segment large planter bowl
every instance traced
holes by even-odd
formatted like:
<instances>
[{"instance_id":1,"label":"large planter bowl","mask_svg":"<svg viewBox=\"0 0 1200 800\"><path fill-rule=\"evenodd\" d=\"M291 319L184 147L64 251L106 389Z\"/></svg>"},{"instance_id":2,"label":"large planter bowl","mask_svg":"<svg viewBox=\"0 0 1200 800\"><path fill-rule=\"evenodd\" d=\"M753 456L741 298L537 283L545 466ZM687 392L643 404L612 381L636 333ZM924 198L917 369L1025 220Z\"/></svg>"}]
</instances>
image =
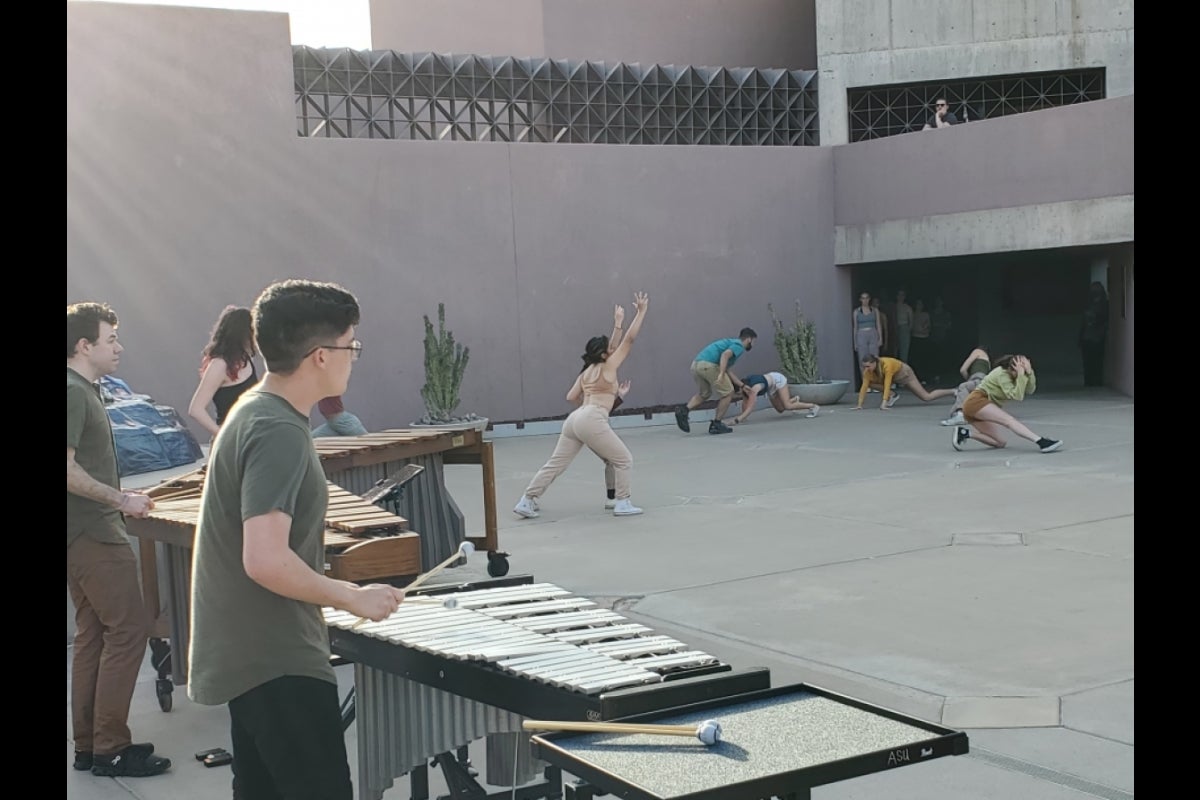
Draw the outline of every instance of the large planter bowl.
<instances>
[{"instance_id":1,"label":"large planter bowl","mask_svg":"<svg viewBox=\"0 0 1200 800\"><path fill-rule=\"evenodd\" d=\"M436 424L428 424L418 421L411 423L410 428L425 428L447 430L462 430L473 429L482 432L486 431L489 422L489 418L480 418L479 420Z\"/></svg>"},{"instance_id":2,"label":"large planter bowl","mask_svg":"<svg viewBox=\"0 0 1200 800\"><path fill-rule=\"evenodd\" d=\"M836 404L850 388L850 380L830 380L807 384L787 384L791 396L803 402L817 404L822 406Z\"/></svg>"}]
</instances>

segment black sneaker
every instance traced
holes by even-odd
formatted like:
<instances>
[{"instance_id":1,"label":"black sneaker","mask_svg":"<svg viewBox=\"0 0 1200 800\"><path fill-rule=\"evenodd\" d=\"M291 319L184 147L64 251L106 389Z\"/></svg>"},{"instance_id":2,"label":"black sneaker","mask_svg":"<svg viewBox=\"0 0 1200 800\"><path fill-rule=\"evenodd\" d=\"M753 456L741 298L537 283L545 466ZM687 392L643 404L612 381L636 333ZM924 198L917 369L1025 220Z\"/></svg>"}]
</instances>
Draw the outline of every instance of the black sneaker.
<instances>
[{"instance_id":1,"label":"black sneaker","mask_svg":"<svg viewBox=\"0 0 1200 800\"><path fill-rule=\"evenodd\" d=\"M680 406L675 412L675 416L677 424L681 431L686 432L690 432L690 424L688 418L689 412L686 406Z\"/></svg>"},{"instance_id":2,"label":"black sneaker","mask_svg":"<svg viewBox=\"0 0 1200 800\"><path fill-rule=\"evenodd\" d=\"M142 746L134 744L111 756L94 756L91 771L93 775L107 777L147 777L162 774L171 767L171 760L153 754Z\"/></svg>"},{"instance_id":3,"label":"black sneaker","mask_svg":"<svg viewBox=\"0 0 1200 800\"><path fill-rule=\"evenodd\" d=\"M87 771L92 768L94 760L92 751L75 751L73 768L82 771ZM155 749L153 743L135 743L131 746L135 748L143 749L148 753L153 753Z\"/></svg>"},{"instance_id":4,"label":"black sneaker","mask_svg":"<svg viewBox=\"0 0 1200 800\"><path fill-rule=\"evenodd\" d=\"M970 433L968 428L960 426L954 428L952 439L952 446L957 451L963 450L962 443L970 438Z\"/></svg>"},{"instance_id":5,"label":"black sneaker","mask_svg":"<svg viewBox=\"0 0 1200 800\"><path fill-rule=\"evenodd\" d=\"M1062 446L1062 442L1059 440L1054 440L1042 438L1038 444L1041 453L1050 453L1059 450Z\"/></svg>"},{"instance_id":6,"label":"black sneaker","mask_svg":"<svg viewBox=\"0 0 1200 800\"><path fill-rule=\"evenodd\" d=\"M718 434L731 433L733 429L719 420L714 420L710 422L709 430L709 434Z\"/></svg>"}]
</instances>

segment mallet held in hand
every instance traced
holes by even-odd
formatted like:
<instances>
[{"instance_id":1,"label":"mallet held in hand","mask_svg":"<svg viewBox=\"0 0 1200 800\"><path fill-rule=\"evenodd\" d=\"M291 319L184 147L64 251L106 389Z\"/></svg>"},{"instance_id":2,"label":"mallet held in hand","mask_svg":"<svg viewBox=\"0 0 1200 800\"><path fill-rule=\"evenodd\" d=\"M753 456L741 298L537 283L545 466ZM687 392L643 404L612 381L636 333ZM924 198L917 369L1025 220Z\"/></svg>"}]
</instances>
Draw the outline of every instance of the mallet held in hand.
<instances>
[{"instance_id":1,"label":"mallet held in hand","mask_svg":"<svg viewBox=\"0 0 1200 800\"><path fill-rule=\"evenodd\" d=\"M542 730L596 733L617 733L686 736L698 738L703 744L712 746L721 740L721 725L716 721L710 719L696 725L670 725L609 722L549 721L535 720L526 720L522 722L523 729L531 731Z\"/></svg>"},{"instance_id":2,"label":"mallet held in hand","mask_svg":"<svg viewBox=\"0 0 1200 800\"><path fill-rule=\"evenodd\" d=\"M463 541L456 552L428 572L421 575L404 588L407 593L449 566L460 558L465 558L475 551L475 545L469 541ZM361 617L352 626L353 631L369 620Z\"/></svg>"}]
</instances>

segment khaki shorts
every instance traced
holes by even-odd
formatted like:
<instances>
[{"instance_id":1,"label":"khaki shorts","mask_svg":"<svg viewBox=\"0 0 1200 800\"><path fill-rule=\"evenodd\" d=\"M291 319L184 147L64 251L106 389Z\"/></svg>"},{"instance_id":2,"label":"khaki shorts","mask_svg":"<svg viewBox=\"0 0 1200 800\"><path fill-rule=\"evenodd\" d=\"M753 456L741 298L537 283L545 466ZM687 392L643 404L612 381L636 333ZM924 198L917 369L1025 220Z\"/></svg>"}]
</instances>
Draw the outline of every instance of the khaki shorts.
<instances>
[{"instance_id":1,"label":"khaki shorts","mask_svg":"<svg viewBox=\"0 0 1200 800\"><path fill-rule=\"evenodd\" d=\"M967 397L963 404L962 410L964 419L968 422L972 423L977 421L977 414L986 405L991 402L987 395L982 391L975 388Z\"/></svg>"},{"instance_id":2,"label":"khaki shorts","mask_svg":"<svg viewBox=\"0 0 1200 800\"><path fill-rule=\"evenodd\" d=\"M706 401L712 396L714 389L719 398L724 397L733 393L732 382L727 372L718 382L717 378L720 369L718 364L704 361L694 361L691 367L691 372L698 389L698 394L701 399Z\"/></svg>"}]
</instances>

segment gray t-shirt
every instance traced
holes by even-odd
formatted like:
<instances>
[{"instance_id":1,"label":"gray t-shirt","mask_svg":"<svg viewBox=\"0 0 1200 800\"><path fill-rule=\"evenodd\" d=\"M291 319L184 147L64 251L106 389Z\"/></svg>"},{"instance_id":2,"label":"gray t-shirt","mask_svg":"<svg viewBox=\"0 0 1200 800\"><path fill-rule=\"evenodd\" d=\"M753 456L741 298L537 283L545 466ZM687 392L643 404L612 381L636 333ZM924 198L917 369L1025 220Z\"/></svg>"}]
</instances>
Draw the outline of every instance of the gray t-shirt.
<instances>
[{"instance_id":1,"label":"gray t-shirt","mask_svg":"<svg viewBox=\"0 0 1200 800\"><path fill-rule=\"evenodd\" d=\"M243 521L278 509L292 517L289 547L316 572L324 573L324 520L328 502L327 482L311 438L308 419L282 398L256 388L246 392L219 430L210 453L193 553L188 694L197 704L221 705L268 681L284 676L306 676L337 683L330 661L328 632L319 606L277 595L247 577L243 563Z\"/></svg>"}]
</instances>

